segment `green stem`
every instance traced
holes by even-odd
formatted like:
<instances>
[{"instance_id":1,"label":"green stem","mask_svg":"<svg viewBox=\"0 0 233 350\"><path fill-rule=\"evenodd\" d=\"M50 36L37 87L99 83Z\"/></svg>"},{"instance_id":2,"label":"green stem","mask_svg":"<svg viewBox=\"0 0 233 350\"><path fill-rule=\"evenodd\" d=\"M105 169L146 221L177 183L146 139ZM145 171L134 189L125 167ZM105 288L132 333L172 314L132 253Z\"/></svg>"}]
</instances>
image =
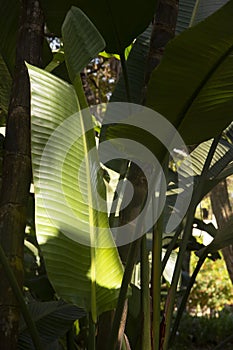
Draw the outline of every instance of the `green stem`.
<instances>
[{"instance_id":1,"label":"green stem","mask_svg":"<svg viewBox=\"0 0 233 350\"><path fill-rule=\"evenodd\" d=\"M21 290L18 284L14 274L10 266L7 258L3 250L1 244L0 247L0 261L4 269L6 276L17 299L20 307L20 311L21 311L30 334L34 345L36 350L42 350L42 348L40 338L33 319L32 318L30 314L26 304Z\"/></svg>"},{"instance_id":2,"label":"green stem","mask_svg":"<svg viewBox=\"0 0 233 350\"><path fill-rule=\"evenodd\" d=\"M125 58L125 54L124 53L122 54L121 52L120 57L121 63L123 76L124 78L126 92L127 102L129 103L131 102L131 98L129 82L127 70L127 67Z\"/></svg>"},{"instance_id":3,"label":"green stem","mask_svg":"<svg viewBox=\"0 0 233 350\"><path fill-rule=\"evenodd\" d=\"M84 109L88 108L88 104L86 98L83 88L82 82L81 78L79 74L77 74L73 82L73 84L76 94L78 98L81 110Z\"/></svg>"},{"instance_id":4,"label":"green stem","mask_svg":"<svg viewBox=\"0 0 233 350\"><path fill-rule=\"evenodd\" d=\"M141 239L136 240L138 241L133 242L130 246L124 273L123 277L117 305L112 328L111 334L110 336L108 349L117 349L119 338L118 340L118 335L120 327L122 317L125 306L125 301L127 297L127 293L129 285L131 281L132 275L133 270L137 255L138 250L140 246Z\"/></svg>"},{"instance_id":5,"label":"green stem","mask_svg":"<svg viewBox=\"0 0 233 350\"><path fill-rule=\"evenodd\" d=\"M169 344L172 344L174 340L181 318L185 309L186 304L191 290L198 274L206 258L208 253L206 251L205 254L199 259L194 271L191 277L188 285L183 296L182 300L177 313L173 327L169 341Z\"/></svg>"},{"instance_id":6,"label":"green stem","mask_svg":"<svg viewBox=\"0 0 233 350\"><path fill-rule=\"evenodd\" d=\"M150 350L151 348L151 331L150 333L151 326L150 305L150 301L149 278L149 260L147 248L146 244L147 240L146 236L145 234L142 238L141 245L141 300L143 320L142 331L142 340L141 349L144 350Z\"/></svg>"},{"instance_id":7,"label":"green stem","mask_svg":"<svg viewBox=\"0 0 233 350\"><path fill-rule=\"evenodd\" d=\"M197 187L193 193L192 199L189 207L181 245L179 251L176 263L173 277L170 289L165 312L165 325L166 323L165 331L165 335L164 339L163 350L168 350L168 345L170 333L171 324L175 301L176 292L182 266L183 257L186 250L190 235L192 234L193 221L196 209L196 205L198 204L199 192L202 188L204 184L210 165L221 135L220 135L214 139L211 146L200 177L199 183Z\"/></svg>"},{"instance_id":8,"label":"green stem","mask_svg":"<svg viewBox=\"0 0 233 350\"><path fill-rule=\"evenodd\" d=\"M88 343L88 350L95 350L96 348L96 336L95 338L96 332L96 325L93 321L91 312L90 314L89 312L89 326Z\"/></svg>"},{"instance_id":9,"label":"green stem","mask_svg":"<svg viewBox=\"0 0 233 350\"><path fill-rule=\"evenodd\" d=\"M120 291L118 301L114 318L112 330L110 336L109 345L108 349L117 349L119 331L126 300L128 288L132 278L133 269L135 264L138 252L141 242L141 237L135 241L133 241L130 245L126 263ZM135 237L138 237L138 234L142 231L143 227L143 219L142 217L137 223L135 230ZM148 190L148 193L152 193L154 186L155 178L153 178ZM145 199L144 203L141 204L144 209L144 213L146 212L146 208L148 204Z\"/></svg>"},{"instance_id":10,"label":"green stem","mask_svg":"<svg viewBox=\"0 0 233 350\"><path fill-rule=\"evenodd\" d=\"M165 331L165 335L164 339L163 350L167 350L168 348L168 340L169 340L171 324L174 306L177 287L180 275L183 259L184 254L192 231L193 219L195 212L196 209L196 205L192 202L189 208L185 227L182 240L182 243L180 247L176 263L173 277L170 289L169 291L168 302L166 306L165 317L165 325L166 323Z\"/></svg>"},{"instance_id":11,"label":"green stem","mask_svg":"<svg viewBox=\"0 0 233 350\"><path fill-rule=\"evenodd\" d=\"M169 244L164 257L162 261L161 275L162 275L166 265L171 253L175 246L178 238L182 231L182 225L180 225L180 226L177 230L172 238L171 242Z\"/></svg>"},{"instance_id":12,"label":"green stem","mask_svg":"<svg viewBox=\"0 0 233 350\"><path fill-rule=\"evenodd\" d=\"M160 307L161 301L161 264L162 242L162 222L163 214L158 221L156 229L153 230L153 250L152 265L153 263L152 272L152 287L153 319L152 325L153 339L153 350L159 350L160 342L160 333L161 311L161 305Z\"/></svg>"}]
</instances>

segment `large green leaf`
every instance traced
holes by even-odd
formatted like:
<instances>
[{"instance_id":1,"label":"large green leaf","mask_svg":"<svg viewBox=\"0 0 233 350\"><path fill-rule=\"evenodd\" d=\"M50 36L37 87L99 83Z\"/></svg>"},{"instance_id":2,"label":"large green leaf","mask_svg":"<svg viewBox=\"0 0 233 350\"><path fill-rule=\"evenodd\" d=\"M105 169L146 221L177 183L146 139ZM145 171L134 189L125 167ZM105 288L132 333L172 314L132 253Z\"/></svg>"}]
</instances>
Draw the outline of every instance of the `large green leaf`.
<instances>
[{"instance_id":1,"label":"large green leaf","mask_svg":"<svg viewBox=\"0 0 233 350\"><path fill-rule=\"evenodd\" d=\"M40 302L36 302L34 301L29 303L28 306L29 311L36 325L43 347L50 350L53 349L53 343L63 336L71 328L74 321L83 317L86 315L85 311L74 305L68 304L61 300L60 301ZM25 323L21 317L20 327L20 331L18 345L18 349L27 350L34 349L33 343Z\"/></svg>"},{"instance_id":2,"label":"large green leaf","mask_svg":"<svg viewBox=\"0 0 233 350\"><path fill-rule=\"evenodd\" d=\"M76 77L89 62L93 57L97 56L100 51L104 49L105 45L105 41L104 40L96 28L85 14L78 8L72 7L69 11L62 26L62 34L64 42L64 47L67 66L72 83Z\"/></svg>"},{"instance_id":3,"label":"large green leaf","mask_svg":"<svg viewBox=\"0 0 233 350\"><path fill-rule=\"evenodd\" d=\"M107 211L105 204L96 194L104 192L104 184L95 169L98 165L98 160L91 118L89 112L80 111L78 99L73 87L67 83L40 69L30 66L29 70L31 86L32 130L32 159L36 206L36 227L37 237L44 256L49 277L57 293L66 300L73 302L92 311L93 319L96 320L96 315L108 309L114 308L122 278L122 266L110 232L108 228Z\"/></svg>"},{"instance_id":4,"label":"large green leaf","mask_svg":"<svg viewBox=\"0 0 233 350\"><path fill-rule=\"evenodd\" d=\"M233 29L232 25L233 15L233 2L232 0L223 7L203 22L187 30L178 36L168 44L162 61L160 65L152 74L148 89L147 98L147 105L160 113L164 116L176 127L187 144L194 144L208 139L220 133L232 120L233 98L233 82L232 78L233 72Z\"/></svg>"},{"instance_id":5,"label":"large green leaf","mask_svg":"<svg viewBox=\"0 0 233 350\"><path fill-rule=\"evenodd\" d=\"M138 35L144 31L153 17L156 6L156 0L148 0L143 3L139 0L120 0L116 1L106 0L95 1L91 0L74 0L65 1L61 0L57 1L52 1L42 0L42 4L45 12L47 23L51 31L55 32L59 35L62 24L66 14L72 5L78 7L86 13L86 14L99 30L106 42L106 50L111 53L121 53Z\"/></svg>"}]
</instances>

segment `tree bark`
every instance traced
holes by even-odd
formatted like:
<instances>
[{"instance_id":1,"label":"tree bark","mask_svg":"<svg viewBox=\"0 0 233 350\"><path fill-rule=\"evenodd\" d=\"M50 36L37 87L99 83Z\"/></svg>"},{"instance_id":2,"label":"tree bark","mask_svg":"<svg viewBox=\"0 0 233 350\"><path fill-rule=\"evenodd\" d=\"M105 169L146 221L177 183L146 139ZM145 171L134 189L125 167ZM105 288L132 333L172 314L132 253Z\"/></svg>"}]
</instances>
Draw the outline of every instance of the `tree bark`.
<instances>
[{"instance_id":1,"label":"tree bark","mask_svg":"<svg viewBox=\"0 0 233 350\"><path fill-rule=\"evenodd\" d=\"M30 89L28 73L24 61L37 66L41 64L43 36L43 16L39 1L31 0L22 0L20 4L20 13L14 77L12 92L7 120L5 144L3 163L1 196L0 201L0 243L3 248L20 287L23 288L23 258L24 236L26 221L27 204L31 180L30 137ZM1 283L0 292L0 346L2 350L13 350L17 348L17 340L19 316L20 313L19 306L3 269L0 265L0 279Z\"/></svg>"},{"instance_id":2,"label":"tree bark","mask_svg":"<svg viewBox=\"0 0 233 350\"><path fill-rule=\"evenodd\" d=\"M230 202L227 188L227 184L226 180L218 184L211 192L211 203L213 212L215 216L217 222L218 228L222 229L229 219L233 214ZM228 272L228 273L233 285L233 246L231 245L222 249L222 252Z\"/></svg>"},{"instance_id":3,"label":"tree bark","mask_svg":"<svg viewBox=\"0 0 233 350\"><path fill-rule=\"evenodd\" d=\"M166 44L175 36L175 32L176 24L178 13L178 6L179 0L158 0L158 5L152 29L150 44L150 48L146 67L145 78L145 85L147 86L151 75L153 71L159 64L162 58L165 48Z\"/></svg>"}]
</instances>

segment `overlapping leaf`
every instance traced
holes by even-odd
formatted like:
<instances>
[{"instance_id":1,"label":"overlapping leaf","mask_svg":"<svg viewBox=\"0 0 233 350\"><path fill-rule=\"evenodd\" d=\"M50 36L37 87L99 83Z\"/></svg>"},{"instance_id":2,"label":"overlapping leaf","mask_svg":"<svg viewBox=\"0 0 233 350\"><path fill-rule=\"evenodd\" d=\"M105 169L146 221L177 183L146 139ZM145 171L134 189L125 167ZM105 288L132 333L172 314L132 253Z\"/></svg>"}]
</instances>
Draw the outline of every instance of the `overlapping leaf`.
<instances>
[{"instance_id":1,"label":"overlapping leaf","mask_svg":"<svg viewBox=\"0 0 233 350\"><path fill-rule=\"evenodd\" d=\"M100 51L104 49L105 45L105 41L92 23L84 13L78 8L73 6L69 11L62 26L62 32L64 43L65 54L68 70L72 83L76 77L93 57L97 56Z\"/></svg>"},{"instance_id":2,"label":"overlapping leaf","mask_svg":"<svg viewBox=\"0 0 233 350\"><path fill-rule=\"evenodd\" d=\"M220 133L232 120L233 98L233 82L232 78L233 72L233 29L232 25L233 15L233 1L231 0L223 7L203 22L182 33L168 44L162 61L159 67L152 73L152 77L149 84L147 96L147 105L160 113L168 119L178 130L187 144L194 144L208 139Z\"/></svg>"}]
</instances>

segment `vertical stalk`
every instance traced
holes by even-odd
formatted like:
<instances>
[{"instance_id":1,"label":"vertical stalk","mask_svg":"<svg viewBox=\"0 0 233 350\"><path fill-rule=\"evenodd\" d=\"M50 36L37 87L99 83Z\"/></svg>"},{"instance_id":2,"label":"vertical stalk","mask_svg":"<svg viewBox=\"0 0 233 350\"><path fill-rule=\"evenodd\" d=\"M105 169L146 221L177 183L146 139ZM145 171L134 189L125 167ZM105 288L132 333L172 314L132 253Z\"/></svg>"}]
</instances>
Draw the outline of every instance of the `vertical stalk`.
<instances>
[{"instance_id":1,"label":"vertical stalk","mask_svg":"<svg viewBox=\"0 0 233 350\"><path fill-rule=\"evenodd\" d=\"M166 303L165 318L165 332L164 341L162 345L162 350L167 350L168 348L168 342L170 334L170 331L174 306L177 287L180 275L182 264L184 254L192 231L193 219L195 213L196 207L195 203L192 202L188 210L188 213L185 227L183 235L181 247L180 247L176 263L173 277L170 289L168 295Z\"/></svg>"},{"instance_id":2,"label":"vertical stalk","mask_svg":"<svg viewBox=\"0 0 233 350\"><path fill-rule=\"evenodd\" d=\"M118 336L119 334L120 327L125 307L125 300L126 302L128 288L131 281L132 275L133 270L137 254L140 244L141 240L139 238L138 240L132 243L131 243L128 256L122 281L122 283L118 299L118 301L114 318L113 323L112 329L110 337L108 349L118 349L119 342L121 341Z\"/></svg>"},{"instance_id":3,"label":"vertical stalk","mask_svg":"<svg viewBox=\"0 0 233 350\"><path fill-rule=\"evenodd\" d=\"M207 256L208 252L207 252L199 259L194 271L191 277L188 285L182 298L181 303L178 310L176 317L171 334L169 341L169 342L171 345L174 339L183 313L185 309L186 304L191 290L198 274Z\"/></svg>"},{"instance_id":4,"label":"vertical stalk","mask_svg":"<svg viewBox=\"0 0 233 350\"><path fill-rule=\"evenodd\" d=\"M131 97L129 83L128 75L127 71L127 67L125 58L125 54L124 53L122 54L121 52L120 57L122 68L123 77L124 77L125 86L127 101L129 104L131 101Z\"/></svg>"},{"instance_id":5,"label":"vertical stalk","mask_svg":"<svg viewBox=\"0 0 233 350\"><path fill-rule=\"evenodd\" d=\"M146 236L145 234L142 238L141 245L141 294L142 316L143 314L142 321L143 322L142 329L142 337L141 350L150 350L151 348L151 323L150 300L149 277L149 258L146 243Z\"/></svg>"},{"instance_id":6,"label":"vertical stalk","mask_svg":"<svg viewBox=\"0 0 233 350\"><path fill-rule=\"evenodd\" d=\"M193 219L195 214L196 208L197 203L198 205L199 194L203 186L212 160L221 135L220 135L214 139L211 146L203 168L199 183L193 194L191 202L188 211L181 245L179 251L176 263L173 277L170 289L168 295L166 304L165 317L165 333L164 342L162 346L162 350L167 350L169 341L171 325L177 287L181 270L183 257L186 250L190 235L192 234Z\"/></svg>"},{"instance_id":7,"label":"vertical stalk","mask_svg":"<svg viewBox=\"0 0 233 350\"><path fill-rule=\"evenodd\" d=\"M91 312L90 314L89 312L89 327L88 344L88 350L96 350L96 325L93 321Z\"/></svg>"},{"instance_id":8,"label":"vertical stalk","mask_svg":"<svg viewBox=\"0 0 233 350\"><path fill-rule=\"evenodd\" d=\"M0 244L3 249L18 283L20 289L22 289L23 281L23 254L24 236L26 221L27 204L31 179L30 138L30 89L28 73L24 62L26 61L34 65L41 65L44 22L43 19L43 14L38 0L20 0L20 14L16 54L15 68L12 91L7 119L5 145L2 174L2 183L0 203ZM19 305L8 279L2 266L0 266L0 279L1 283L0 294L0 343L2 349L9 349L13 350L17 348L17 344L19 316Z\"/></svg>"},{"instance_id":9,"label":"vertical stalk","mask_svg":"<svg viewBox=\"0 0 233 350\"><path fill-rule=\"evenodd\" d=\"M152 311L153 319L152 323L153 341L153 350L159 350L160 344L160 321L161 315L160 317L161 286L161 264L162 242L162 223L160 218L155 229L153 231L153 254L152 259L153 257L152 264L153 264L152 271L152 297L153 313Z\"/></svg>"}]
</instances>

